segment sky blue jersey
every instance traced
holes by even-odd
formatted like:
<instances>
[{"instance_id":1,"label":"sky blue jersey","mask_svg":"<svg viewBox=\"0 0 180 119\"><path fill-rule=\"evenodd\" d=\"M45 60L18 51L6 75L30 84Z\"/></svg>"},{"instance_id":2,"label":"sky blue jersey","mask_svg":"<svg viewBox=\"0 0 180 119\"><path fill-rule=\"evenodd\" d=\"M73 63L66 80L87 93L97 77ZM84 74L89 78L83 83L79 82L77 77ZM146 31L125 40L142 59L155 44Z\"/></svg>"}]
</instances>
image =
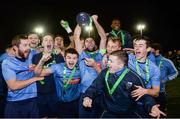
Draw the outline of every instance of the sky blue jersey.
<instances>
[{"instance_id":1,"label":"sky blue jersey","mask_svg":"<svg viewBox=\"0 0 180 119\"><path fill-rule=\"evenodd\" d=\"M32 78L34 76L34 72L30 70L29 69L29 56L24 62L14 57L8 57L3 61L2 66L2 71L5 81L14 79L19 80L26 80ZM8 93L7 100L10 101L16 101L23 100L31 98L37 97L37 89L36 84L35 82L21 89L13 91L13 90L8 89Z\"/></svg>"},{"instance_id":2,"label":"sky blue jersey","mask_svg":"<svg viewBox=\"0 0 180 119\"><path fill-rule=\"evenodd\" d=\"M95 56L91 56L91 54L90 54L85 51L84 50L80 56L79 61L80 70L81 74L81 91L83 94L90 85L91 85L94 80L98 75L98 74L94 68L90 67L85 64L85 58L93 58L99 65L101 68L101 63L103 55L102 54L100 50L99 50L93 55Z\"/></svg>"},{"instance_id":3,"label":"sky blue jersey","mask_svg":"<svg viewBox=\"0 0 180 119\"><path fill-rule=\"evenodd\" d=\"M160 92L165 92L165 82L171 80L172 80L177 77L178 73L178 72L172 61L166 58L161 55L160 55L156 57L156 64L160 69L161 74L160 78L161 80L160 88Z\"/></svg>"},{"instance_id":4,"label":"sky blue jersey","mask_svg":"<svg viewBox=\"0 0 180 119\"><path fill-rule=\"evenodd\" d=\"M80 95L80 71L78 66L76 66L76 69L74 75L73 74L72 78L67 86L67 88L64 87L71 74L72 70L72 69L67 68L65 64L66 63L60 63L58 64L53 64L50 68L52 72L53 74L54 72L54 76L56 84L57 93L59 100L60 101L64 102L68 102L78 99Z\"/></svg>"},{"instance_id":5,"label":"sky blue jersey","mask_svg":"<svg viewBox=\"0 0 180 119\"><path fill-rule=\"evenodd\" d=\"M4 53L0 55L0 62L1 62L8 57L11 57L7 54L9 53Z\"/></svg>"},{"instance_id":6,"label":"sky blue jersey","mask_svg":"<svg viewBox=\"0 0 180 119\"><path fill-rule=\"evenodd\" d=\"M30 53L28 59L29 64L32 64L32 59L34 55L38 53L36 50L32 49L30 49Z\"/></svg>"},{"instance_id":7,"label":"sky blue jersey","mask_svg":"<svg viewBox=\"0 0 180 119\"><path fill-rule=\"evenodd\" d=\"M138 62L136 59L135 55L131 54L129 54L129 56L128 67L132 69L134 71L139 75L141 76L144 81L146 85L147 90L148 89L153 87L151 86L160 86L160 71L158 67L151 61L148 59L147 58L146 62L142 63ZM139 67L140 74L138 71L138 68L136 67ZM137 62L137 66L136 64Z\"/></svg>"},{"instance_id":8,"label":"sky blue jersey","mask_svg":"<svg viewBox=\"0 0 180 119\"><path fill-rule=\"evenodd\" d=\"M155 56L152 52L148 52L147 58L151 61L151 62L156 63Z\"/></svg>"}]
</instances>

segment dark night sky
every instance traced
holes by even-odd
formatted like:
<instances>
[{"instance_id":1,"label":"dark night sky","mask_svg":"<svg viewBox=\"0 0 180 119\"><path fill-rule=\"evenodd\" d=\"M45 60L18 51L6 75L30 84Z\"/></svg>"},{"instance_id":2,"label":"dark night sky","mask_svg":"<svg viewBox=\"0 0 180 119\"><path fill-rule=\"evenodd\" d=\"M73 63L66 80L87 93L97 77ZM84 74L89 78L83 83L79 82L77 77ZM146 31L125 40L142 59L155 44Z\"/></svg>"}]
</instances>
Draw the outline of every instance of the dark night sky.
<instances>
[{"instance_id":1,"label":"dark night sky","mask_svg":"<svg viewBox=\"0 0 180 119\"><path fill-rule=\"evenodd\" d=\"M58 24L61 19L69 20L70 26L74 29L76 23L75 19L77 14L82 11L87 12L91 14L98 14L99 18L99 21L105 29L106 32L110 31L110 27L111 21L114 17L120 18L122 23L122 28L130 32L132 36L133 35L139 32L135 29L135 25L140 21L144 21L147 25L147 29L142 33L148 36L153 40L161 43L166 50L174 48L179 49L178 44L179 35L178 28L180 26L179 21L180 10L178 4L174 2L166 1L159 2L151 0L106 0L70 0L72 1L64 0L54 1L50 0L49 2L42 1L42 2L33 1L19 2L15 1L9 1L0 4L0 15L1 13L0 22L0 50L2 51L15 35L17 34L30 32L36 25L40 24L46 28L46 32L50 32L54 34L58 34L67 35L63 28Z\"/></svg>"}]
</instances>

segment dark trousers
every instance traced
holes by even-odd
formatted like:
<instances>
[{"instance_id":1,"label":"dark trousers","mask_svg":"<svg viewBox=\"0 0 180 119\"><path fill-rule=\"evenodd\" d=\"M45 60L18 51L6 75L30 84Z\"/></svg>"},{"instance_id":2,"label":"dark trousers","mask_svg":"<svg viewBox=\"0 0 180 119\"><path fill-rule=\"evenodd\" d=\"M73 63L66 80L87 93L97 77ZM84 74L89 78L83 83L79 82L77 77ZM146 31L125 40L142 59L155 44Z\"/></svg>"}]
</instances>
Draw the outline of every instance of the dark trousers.
<instances>
[{"instance_id":1,"label":"dark trousers","mask_svg":"<svg viewBox=\"0 0 180 119\"><path fill-rule=\"evenodd\" d=\"M158 97L156 98L155 99L157 104L161 104L160 105L159 109L165 113L167 112L167 104L166 93L164 92L160 92ZM163 117L162 114L161 117Z\"/></svg>"},{"instance_id":2,"label":"dark trousers","mask_svg":"<svg viewBox=\"0 0 180 119\"><path fill-rule=\"evenodd\" d=\"M6 101L6 97L4 95L0 95L0 118L3 118L4 117L4 113Z\"/></svg>"},{"instance_id":3,"label":"dark trousers","mask_svg":"<svg viewBox=\"0 0 180 119\"><path fill-rule=\"evenodd\" d=\"M93 103L91 108L87 108L83 106L83 92L80 97L79 104L79 117L82 118L97 118L101 117L102 111L103 113L102 105L102 103L101 105L103 98L102 100L102 95L100 95L96 98L93 100Z\"/></svg>"},{"instance_id":4,"label":"dark trousers","mask_svg":"<svg viewBox=\"0 0 180 119\"><path fill-rule=\"evenodd\" d=\"M58 100L57 95L52 93L53 94L44 94L38 95L38 101L39 113L39 117L41 118L46 117L53 118L58 116Z\"/></svg>"},{"instance_id":5,"label":"dark trousers","mask_svg":"<svg viewBox=\"0 0 180 119\"><path fill-rule=\"evenodd\" d=\"M150 116L146 109L145 108L143 103L141 102L137 102L137 107L136 112L140 117L145 118L150 118Z\"/></svg>"},{"instance_id":6,"label":"dark trousers","mask_svg":"<svg viewBox=\"0 0 180 119\"><path fill-rule=\"evenodd\" d=\"M5 109L5 118L38 118L39 116L39 110L37 104L37 98L31 98L29 99L28 99L20 101L7 101Z\"/></svg>"},{"instance_id":7,"label":"dark trousers","mask_svg":"<svg viewBox=\"0 0 180 119\"><path fill-rule=\"evenodd\" d=\"M129 111L126 113L119 113L119 114L107 111L104 111L102 115L102 118L139 118L139 117L136 113Z\"/></svg>"},{"instance_id":8,"label":"dark trousers","mask_svg":"<svg viewBox=\"0 0 180 119\"><path fill-rule=\"evenodd\" d=\"M58 117L61 118L78 118L78 111L79 99L76 99L76 100L69 102L60 102L59 100L59 104L58 111L59 109Z\"/></svg>"}]
</instances>

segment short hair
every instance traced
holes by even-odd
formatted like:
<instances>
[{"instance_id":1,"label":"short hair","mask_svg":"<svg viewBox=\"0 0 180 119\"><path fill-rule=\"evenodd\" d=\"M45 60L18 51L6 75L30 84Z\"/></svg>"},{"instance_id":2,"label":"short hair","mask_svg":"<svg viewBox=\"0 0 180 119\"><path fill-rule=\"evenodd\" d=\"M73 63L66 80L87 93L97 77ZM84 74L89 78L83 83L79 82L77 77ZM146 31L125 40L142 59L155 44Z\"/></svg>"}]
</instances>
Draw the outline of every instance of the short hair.
<instances>
[{"instance_id":1,"label":"short hair","mask_svg":"<svg viewBox=\"0 0 180 119\"><path fill-rule=\"evenodd\" d=\"M64 39L63 35L57 34L56 34L54 38L59 37L60 37Z\"/></svg>"},{"instance_id":2,"label":"short hair","mask_svg":"<svg viewBox=\"0 0 180 119\"><path fill-rule=\"evenodd\" d=\"M28 39L27 35L23 34L18 34L20 35L16 35L12 40L12 43L11 41L12 46L16 46L19 47L20 41L23 40Z\"/></svg>"},{"instance_id":3,"label":"short hair","mask_svg":"<svg viewBox=\"0 0 180 119\"><path fill-rule=\"evenodd\" d=\"M51 33L46 33L44 34L43 35L41 40L41 44L43 41L45 36L51 36L53 40L54 43L54 35Z\"/></svg>"},{"instance_id":4,"label":"short hair","mask_svg":"<svg viewBox=\"0 0 180 119\"><path fill-rule=\"evenodd\" d=\"M113 21L119 21L120 25L121 23L121 22L119 18L113 18L112 21L113 24Z\"/></svg>"},{"instance_id":5,"label":"short hair","mask_svg":"<svg viewBox=\"0 0 180 119\"><path fill-rule=\"evenodd\" d=\"M122 46L121 38L117 37L108 37L108 41L110 41L110 39L113 43L118 42L120 47Z\"/></svg>"},{"instance_id":6,"label":"short hair","mask_svg":"<svg viewBox=\"0 0 180 119\"><path fill-rule=\"evenodd\" d=\"M6 49L6 51L12 48L12 44L8 44L6 47L5 51Z\"/></svg>"},{"instance_id":7,"label":"short hair","mask_svg":"<svg viewBox=\"0 0 180 119\"><path fill-rule=\"evenodd\" d=\"M115 56L116 56L122 61L123 61L125 66L129 65L128 64L128 55L126 51L120 50L116 50L118 51L113 51L113 52L109 54Z\"/></svg>"},{"instance_id":8,"label":"short hair","mask_svg":"<svg viewBox=\"0 0 180 119\"><path fill-rule=\"evenodd\" d=\"M44 37L48 35L52 37L54 42L54 35L51 33L47 33L42 36L42 41Z\"/></svg>"},{"instance_id":9,"label":"short hair","mask_svg":"<svg viewBox=\"0 0 180 119\"><path fill-rule=\"evenodd\" d=\"M6 49L11 48L12 48L12 44L8 44L6 47Z\"/></svg>"},{"instance_id":10,"label":"short hair","mask_svg":"<svg viewBox=\"0 0 180 119\"><path fill-rule=\"evenodd\" d=\"M146 41L146 43L147 47L151 47L151 39L149 37L142 35L136 35L131 38L133 38L133 42L136 41L142 40Z\"/></svg>"},{"instance_id":11,"label":"short hair","mask_svg":"<svg viewBox=\"0 0 180 119\"><path fill-rule=\"evenodd\" d=\"M162 48L161 44L157 43L154 43L150 46L156 50L159 50L161 54L162 52Z\"/></svg>"},{"instance_id":12,"label":"short hair","mask_svg":"<svg viewBox=\"0 0 180 119\"><path fill-rule=\"evenodd\" d=\"M79 55L77 51L73 48L69 48L65 50L65 58L68 53L72 54L76 54L79 58Z\"/></svg>"},{"instance_id":13,"label":"short hair","mask_svg":"<svg viewBox=\"0 0 180 119\"><path fill-rule=\"evenodd\" d=\"M34 34L36 34L39 38L39 35L35 32L28 32L27 36Z\"/></svg>"},{"instance_id":14,"label":"short hair","mask_svg":"<svg viewBox=\"0 0 180 119\"><path fill-rule=\"evenodd\" d=\"M58 37L62 38L63 43L65 39L64 38L62 35L56 34L58 35L55 35L54 40L55 42L56 39L55 38Z\"/></svg>"}]
</instances>

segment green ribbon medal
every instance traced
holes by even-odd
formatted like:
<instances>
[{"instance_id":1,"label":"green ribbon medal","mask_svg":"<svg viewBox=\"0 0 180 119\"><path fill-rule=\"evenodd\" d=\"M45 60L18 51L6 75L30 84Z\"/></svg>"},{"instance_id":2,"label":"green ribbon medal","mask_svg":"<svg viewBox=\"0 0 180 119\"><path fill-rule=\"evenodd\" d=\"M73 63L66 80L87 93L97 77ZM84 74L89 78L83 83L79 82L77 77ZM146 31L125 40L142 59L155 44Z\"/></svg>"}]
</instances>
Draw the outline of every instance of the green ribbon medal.
<instances>
[{"instance_id":1,"label":"green ribbon medal","mask_svg":"<svg viewBox=\"0 0 180 119\"><path fill-rule=\"evenodd\" d=\"M146 77L145 85L146 84L149 82L150 78L150 74L149 61L150 60L146 59L145 67L146 73L145 71ZM139 66L137 60L135 61L136 65L136 69L138 74L142 77Z\"/></svg>"},{"instance_id":2,"label":"green ribbon medal","mask_svg":"<svg viewBox=\"0 0 180 119\"><path fill-rule=\"evenodd\" d=\"M125 44L125 34L120 30L116 33L113 29L111 33L116 37L118 37L119 32L121 34L121 38L122 46L126 45Z\"/></svg>"},{"instance_id":3,"label":"green ribbon medal","mask_svg":"<svg viewBox=\"0 0 180 119\"><path fill-rule=\"evenodd\" d=\"M160 70L161 66L162 68L163 59L164 58L161 58L158 66Z\"/></svg>"},{"instance_id":4,"label":"green ribbon medal","mask_svg":"<svg viewBox=\"0 0 180 119\"><path fill-rule=\"evenodd\" d=\"M65 90L66 90L69 84L72 79L72 77L73 77L76 70L76 66L75 66L72 71L67 81L65 83L64 81L64 86L63 86ZM66 73L67 68L64 66L64 72L63 72L64 74L63 78L66 79L67 78Z\"/></svg>"},{"instance_id":5,"label":"green ribbon medal","mask_svg":"<svg viewBox=\"0 0 180 119\"><path fill-rule=\"evenodd\" d=\"M108 83L108 79L110 71L108 70L106 73L105 80L108 91L109 94L112 95L120 83L124 77L129 71L128 68L126 68L119 77L118 79L112 87L111 90L109 84Z\"/></svg>"}]
</instances>

